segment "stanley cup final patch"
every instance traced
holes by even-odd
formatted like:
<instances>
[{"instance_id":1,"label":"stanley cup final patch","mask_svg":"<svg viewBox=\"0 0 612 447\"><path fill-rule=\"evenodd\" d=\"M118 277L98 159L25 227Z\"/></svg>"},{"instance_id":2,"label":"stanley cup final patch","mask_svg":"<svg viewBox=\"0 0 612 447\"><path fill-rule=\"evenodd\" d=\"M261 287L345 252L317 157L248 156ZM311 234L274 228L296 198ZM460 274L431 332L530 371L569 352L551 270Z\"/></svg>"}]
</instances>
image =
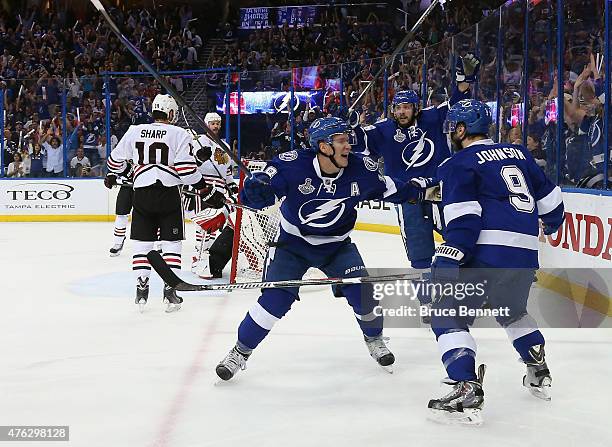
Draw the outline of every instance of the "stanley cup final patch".
<instances>
[{"instance_id":1,"label":"stanley cup final patch","mask_svg":"<svg viewBox=\"0 0 612 447\"><path fill-rule=\"evenodd\" d=\"M396 132L393 138L394 138L395 141L399 143L403 143L406 139L406 135L403 133L401 129L396 129Z\"/></svg>"},{"instance_id":2,"label":"stanley cup final patch","mask_svg":"<svg viewBox=\"0 0 612 447\"><path fill-rule=\"evenodd\" d=\"M311 178L306 178L304 183L298 186L298 190L303 194L306 195L312 193L316 189L312 186L312 182Z\"/></svg>"}]
</instances>

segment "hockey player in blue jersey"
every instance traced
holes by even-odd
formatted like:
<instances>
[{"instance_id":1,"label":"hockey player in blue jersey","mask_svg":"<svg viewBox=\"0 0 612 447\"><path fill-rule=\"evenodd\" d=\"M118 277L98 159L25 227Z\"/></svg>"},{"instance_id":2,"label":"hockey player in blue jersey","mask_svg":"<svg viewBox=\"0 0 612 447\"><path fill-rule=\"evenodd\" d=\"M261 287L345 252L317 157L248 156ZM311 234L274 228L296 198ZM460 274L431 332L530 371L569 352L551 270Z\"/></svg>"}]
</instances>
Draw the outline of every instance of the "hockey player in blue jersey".
<instances>
[{"instance_id":1,"label":"hockey player in blue jersey","mask_svg":"<svg viewBox=\"0 0 612 447\"><path fill-rule=\"evenodd\" d=\"M452 93L449 102L445 102L436 107L430 107L419 110L420 100L416 92L411 90L397 91L392 102L394 120L384 119L371 126L364 127L365 137L365 147L364 154L376 159L381 156L384 160L385 174L403 181L409 181L414 178L416 182L420 181L425 188L431 185L425 180L434 176L437 168L443 160L450 156L447 137L441 129L449 107L460 100L469 98L470 86L477 78L480 60L472 54L468 54L462 58L458 58L456 73L457 87ZM429 270L435 248L433 235L434 229L434 212L431 201L413 204L405 203L398 207L398 217L407 255L412 267L416 269Z\"/></svg>"},{"instance_id":2,"label":"hockey player in blue jersey","mask_svg":"<svg viewBox=\"0 0 612 447\"><path fill-rule=\"evenodd\" d=\"M509 309L495 318L503 328L528 369L522 383L533 394L544 399L550 399L548 391L551 381L544 354L544 339L535 321L527 312L527 300L535 271L538 267L538 238L541 220L544 233L548 235L557 231L565 218L561 190L548 180L527 149L520 145L497 144L487 137L492 120L490 110L484 103L469 99L455 104L448 112L444 126L457 152L439 167L438 174L442 187L442 200L445 223L445 243L437 248L431 272L434 284L481 284L485 293L466 297L450 294L442 295L433 305L432 328L435 334L452 391L443 398L430 400L429 406L437 415L463 423L481 423L479 412L485 402L482 387L484 364L475 372L476 344L468 329L474 320L473 316L460 317L459 308L481 309L485 302L493 309ZM449 316L449 309L454 309L457 315Z\"/></svg>"},{"instance_id":3,"label":"hockey player in blue jersey","mask_svg":"<svg viewBox=\"0 0 612 447\"><path fill-rule=\"evenodd\" d=\"M379 199L395 203L422 200L422 191L409 183L401 183L378 174L378 164L368 157L358 157L351 153L349 141L350 126L339 118L321 118L314 121L309 128L311 150L286 152L269 162L264 170L246 181L241 192L241 202L259 210L282 198L280 230L268 254L264 274L264 281L300 279L310 267L318 268L330 277L358 277L368 275L360 253L349 237L356 222L356 206L362 200ZM230 380L237 371L246 367L246 361L252 352L267 335L275 323L287 313L298 296L298 288L266 288L238 327L238 340L235 346L216 368L217 375L224 380ZM375 301L371 284L344 285L334 291L346 298L353 310L371 356L383 367L390 367L395 359L382 338L383 318L374 314Z\"/></svg>"}]
</instances>

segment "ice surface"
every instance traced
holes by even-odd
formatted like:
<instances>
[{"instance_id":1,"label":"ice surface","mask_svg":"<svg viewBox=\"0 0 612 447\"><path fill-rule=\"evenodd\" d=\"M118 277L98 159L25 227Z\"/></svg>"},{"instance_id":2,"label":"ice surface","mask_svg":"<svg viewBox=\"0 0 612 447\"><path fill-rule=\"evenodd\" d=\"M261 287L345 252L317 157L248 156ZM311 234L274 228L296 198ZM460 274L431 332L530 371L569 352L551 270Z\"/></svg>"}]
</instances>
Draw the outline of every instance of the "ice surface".
<instances>
[{"instance_id":1,"label":"ice surface","mask_svg":"<svg viewBox=\"0 0 612 447\"><path fill-rule=\"evenodd\" d=\"M70 425L71 446L299 446L444 446L453 445L538 446L611 446L612 438L610 426L612 354L612 329L546 329L547 353L553 377L553 401L544 403L530 396L521 386L523 368L502 329L474 329L479 348L477 361L486 363L484 425L480 428L439 426L427 420L427 401L447 391L438 381L444 376L433 334L426 329L393 329L386 331L397 359L394 375L387 374L370 359L351 311L344 300L332 298L328 288L309 289L250 358L247 369L230 382L218 384L213 368L233 345L238 324L259 294L254 291L219 295L186 294L182 311L165 315L161 301L161 282L154 277L147 312L139 314L133 302L134 289L130 241L119 258L107 256L112 240L112 223L3 223L0 241L3 291L0 318L0 425ZM353 235L369 267L386 267L406 261L399 236L357 232ZM193 242L184 244L184 266L188 268Z\"/></svg>"}]
</instances>

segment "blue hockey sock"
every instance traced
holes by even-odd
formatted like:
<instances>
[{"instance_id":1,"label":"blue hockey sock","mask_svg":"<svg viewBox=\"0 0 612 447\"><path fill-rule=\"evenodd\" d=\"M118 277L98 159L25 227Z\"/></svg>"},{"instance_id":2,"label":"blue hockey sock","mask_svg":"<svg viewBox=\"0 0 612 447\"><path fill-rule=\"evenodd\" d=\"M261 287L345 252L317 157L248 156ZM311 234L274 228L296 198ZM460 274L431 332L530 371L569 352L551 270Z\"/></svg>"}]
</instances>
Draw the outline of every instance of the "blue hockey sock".
<instances>
[{"instance_id":1,"label":"blue hockey sock","mask_svg":"<svg viewBox=\"0 0 612 447\"><path fill-rule=\"evenodd\" d=\"M542 334L538 329L513 341L513 345L516 350L520 355L523 361L530 363L534 362L534 360L529 352L530 348L537 345L543 345L545 342L544 338Z\"/></svg>"},{"instance_id":2,"label":"blue hockey sock","mask_svg":"<svg viewBox=\"0 0 612 447\"><path fill-rule=\"evenodd\" d=\"M468 348L455 348L445 352L442 356L442 361L447 372L449 378L456 381L475 380L477 378L475 370L475 352Z\"/></svg>"}]
</instances>

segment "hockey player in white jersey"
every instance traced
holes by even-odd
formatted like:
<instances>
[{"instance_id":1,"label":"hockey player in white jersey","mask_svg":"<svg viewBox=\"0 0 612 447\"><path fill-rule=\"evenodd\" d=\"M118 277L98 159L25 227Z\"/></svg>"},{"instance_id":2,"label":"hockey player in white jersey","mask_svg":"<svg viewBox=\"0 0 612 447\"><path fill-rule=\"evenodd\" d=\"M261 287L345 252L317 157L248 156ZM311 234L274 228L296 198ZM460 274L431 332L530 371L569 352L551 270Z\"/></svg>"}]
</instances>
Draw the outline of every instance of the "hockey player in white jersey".
<instances>
[{"instance_id":1,"label":"hockey player in white jersey","mask_svg":"<svg viewBox=\"0 0 612 447\"><path fill-rule=\"evenodd\" d=\"M151 268L146 256L158 238L158 232L164 259L172 268L180 270L181 264L181 246L184 235L184 226L179 185L190 184L204 195L208 203L219 208L223 206L225 197L220 193L211 189L197 168L191 134L184 129L173 125L178 115L178 105L170 95L158 94L152 104L154 123L148 124L132 125L110 154L107 162L109 171L118 174L125 174L129 167L129 159L134 163L134 191L132 221L130 235L134 246L132 268L137 277L136 303L142 311L147 301L149 292L149 279ZM180 309L182 298L178 297L175 290L166 285L164 289L164 301L168 303L167 313Z\"/></svg>"},{"instance_id":2,"label":"hockey player in white jersey","mask_svg":"<svg viewBox=\"0 0 612 447\"><path fill-rule=\"evenodd\" d=\"M193 220L196 224L196 253L192 262L192 271L200 277L208 279L221 277L223 269L231 257L232 244L234 231L231 219L220 234L214 229L203 230L200 224L210 229L210 219L218 221L220 211L213 211L209 205L197 197L193 197L189 201L194 213ZM233 171L231 161L228 155L222 150L220 146L205 135L200 135L196 142L196 158L199 165L198 169L209 184L229 197L234 196L238 191L238 187L233 177ZM221 116L216 113L212 112L206 114L204 121L212 132L218 136L221 128ZM221 223L225 220L221 218Z\"/></svg>"}]
</instances>

